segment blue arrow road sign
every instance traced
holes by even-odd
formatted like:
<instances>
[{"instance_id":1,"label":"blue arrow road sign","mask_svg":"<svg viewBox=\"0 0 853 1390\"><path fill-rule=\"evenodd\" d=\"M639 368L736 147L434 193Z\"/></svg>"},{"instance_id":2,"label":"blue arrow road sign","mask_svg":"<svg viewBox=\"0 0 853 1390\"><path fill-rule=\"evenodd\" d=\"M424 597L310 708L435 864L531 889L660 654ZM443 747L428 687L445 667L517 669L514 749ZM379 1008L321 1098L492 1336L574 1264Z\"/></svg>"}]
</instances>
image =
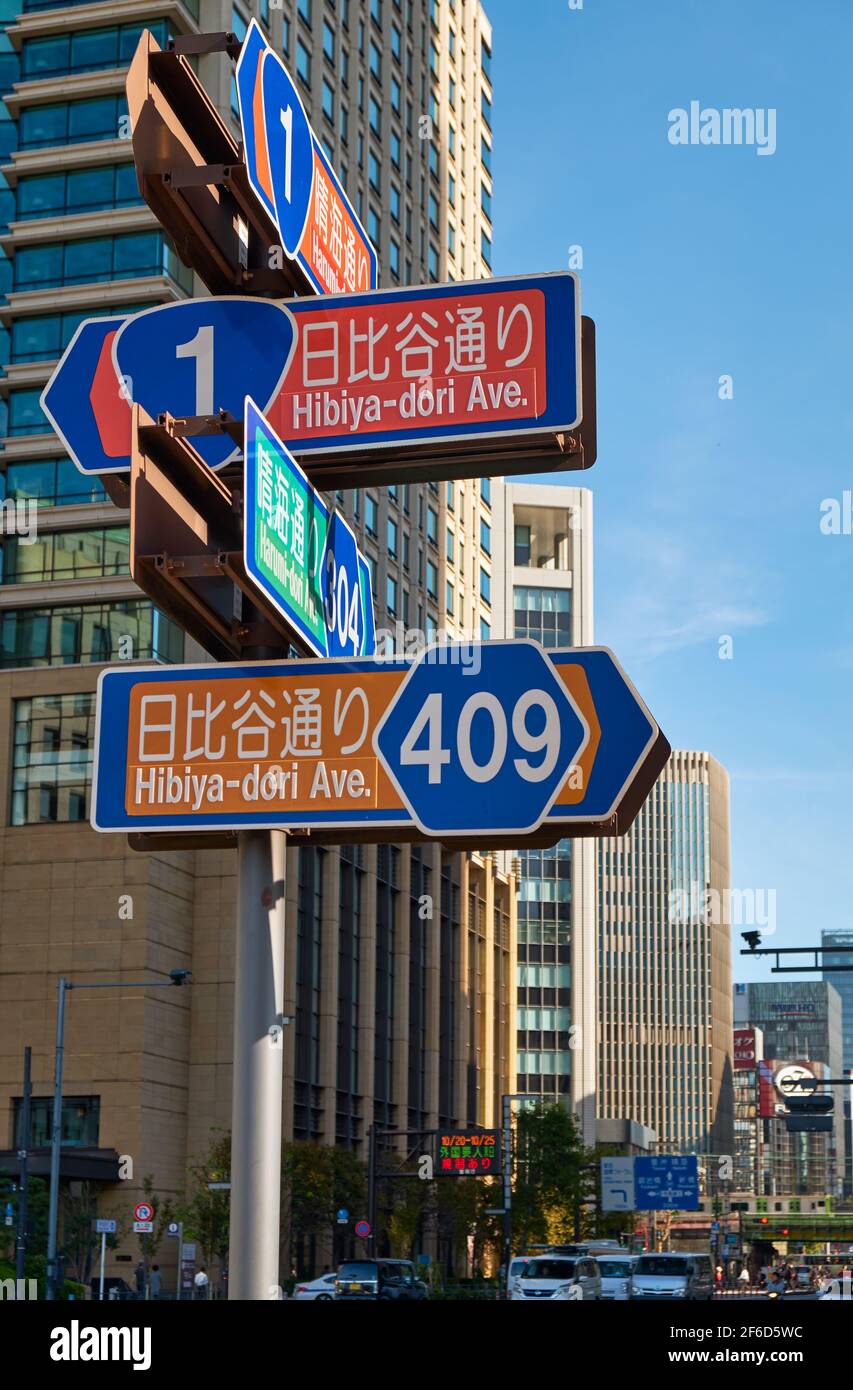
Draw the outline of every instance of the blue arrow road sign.
<instances>
[{"instance_id":1,"label":"blue arrow road sign","mask_svg":"<svg viewBox=\"0 0 853 1390\"><path fill-rule=\"evenodd\" d=\"M699 1208L698 1162L695 1155L636 1156L634 1170L635 1192L635 1205L638 1210L694 1210Z\"/></svg>"},{"instance_id":2,"label":"blue arrow road sign","mask_svg":"<svg viewBox=\"0 0 853 1390\"><path fill-rule=\"evenodd\" d=\"M541 827L554 835L624 833L666 760L670 747L608 651L576 649L547 653L535 642L521 640L433 646L417 657L327 658L270 663L106 670L99 681L92 823L97 830L232 829L255 825L307 830L374 832L378 842L415 829L425 838L517 843Z\"/></svg>"},{"instance_id":3,"label":"blue arrow road sign","mask_svg":"<svg viewBox=\"0 0 853 1390\"><path fill-rule=\"evenodd\" d=\"M245 415L244 480L244 565L248 574L293 628L297 643L318 656L371 656L375 649L375 629L368 569L353 532L341 513L332 513L252 400L247 397Z\"/></svg>"},{"instance_id":4,"label":"blue arrow road sign","mask_svg":"<svg viewBox=\"0 0 853 1390\"><path fill-rule=\"evenodd\" d=\"M268 43L254 18L243 42L235 74L247 173L251 188L278 229L283 249L290 259L297 261L312 287L321 294L376 288L378 263L375 250L309 122L296 85L277 52Z\"/></svg>"}]
</instances>

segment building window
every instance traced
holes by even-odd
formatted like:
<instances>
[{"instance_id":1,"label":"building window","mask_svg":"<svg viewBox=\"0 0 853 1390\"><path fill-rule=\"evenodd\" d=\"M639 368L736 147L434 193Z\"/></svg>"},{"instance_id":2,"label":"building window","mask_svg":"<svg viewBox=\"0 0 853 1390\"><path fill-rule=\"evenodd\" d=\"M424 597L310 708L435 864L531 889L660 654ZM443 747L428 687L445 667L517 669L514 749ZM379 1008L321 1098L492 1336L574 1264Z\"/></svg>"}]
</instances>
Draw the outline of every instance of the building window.
<instances>
[{"instance_id":1,"label":"building window","mask_svg":"<svg viewBox=\"0 0 853 1390\"><path fill-rule=\"evenodd\" d=\"M100 1096L63 1096L61 1108L61 1147L76 1147L97 1148L99 1143L99 1118ZM52 1128L53 1097L30 1097L29 1135L23 1136L23 1098L14 1097L13 1104L14 1142L16 1147L47 1148L51 1144Z\"/></svg>"},{"instance_id":2,"label":"building window","mask_svg":"<svg viewBox=\"0 0 853 1390\"><path fill-rule=\"evenodd\" d=\"M325 78L322 84L322 106L323 114L330 123L334 124L334 90Z\"/></svg>"},{"instance_id":3,"label":"building window","mask_svg":"<svg viewBox=\"0 0 853 1390\"><path fill-rule=\"evenodd\" d=\"M298 14L310 28L311 22L311 0L298 0L297 6Z\"/></svg>"},{"instance_id":4,"label":"building window","mask_svg":"<svg viewBox=\"0 0 853 1390\"><path fill-rule=\"evenodd\" d=\"M490 478L480 478L480 493L481 499L487 506L491 507L491 482Z\"/></svg>"},{"instance_id":5,"label":"building window","mask_svg":"<svg viewBox=\"0 0 853 1390\"><path fill-rule=\"evenodd\" d=\"M84 319L106 315L118 315L136 313L141 306L137 304L132 306L120 306L112 305L92 307L79 311L13 319L11 331L11 358L12 362L48 361L59 357Z\"/></svg>"},{"instance_id":6,"label":"building window","mask_svg":"<svg viewBox=\"0 0 853 1390\"><path fill-rule=\"evenodd\" d=\"M556 589L527 586L516 586L514 590L514 637L531 637L550 647L564 647L571 645L571 632L570 591L566 589Z\"/></svg>"},{"instance_id":7,"label":"building window","mask_svg":"<svg viewBox=\"0 0 853 1390\"><path fill-rule=\"evenodd\" d=\"M64 103L26 108L21 111L18 123L18 142L21 149L39 148L65 144L74 144L106 139L114 139L122 119L128 116L125 96L111 95Z\"/></svg>"},{"instance_id":8,"label":"building window","mask_svg":"<svg viewBox=\"0 0 853 1390\"><path fill-rule=\"evenodd\" d=\"M370 70L372 75L381 83L382 75L382 62L381 53L375 42L371 41L370 48Z\"/></svg>"},{"instance_id":9,"label":"building window","mask_svg":"<svg viewBox=\"0 0 853 1390\"><path fill-rule=\"evenodd\" d=\"M17 218L22 221L46 217L138 205L143 202L138 190L135 167L132 163L19 178L17 188Z\"/></svg>"},{"instance_id":10,"label":"building window","mask_svg":"<svg viewBox=\"0 0 853 1390\"><path fill-rule=\"evenodd\" d=\"M451 563L453 563L454 557L454 533L449 526L446 531L446 538L447 560Z\"/></svg>"},{"instance_id":11,"label":"building window","mask_svg":"<svg viewBox=\"0 0 853 1390\"><path fill-rule=\"evenodd\" d=\"M130 279L167 274L190 293L192 286L192 274L180 262L171 243L161 232L152 231L19 248L14 259L15 288L20 290L121 279Z\"/></svg>"},{"instance_id":12,"label":"building window","mask_svg":"<svg viewBox=\"0 0 853 1390\"><path fill-rule=\"evenodd\" d=\"M481 92L481 111L482 117L487 126L491 128L492 122L492 111L491 102L484 88Z\"/></svg>"},{"instance_id":13,"label":"building window","mask_svg":"<svg viewBox=\"0 0 853 1390\"><path fill-rule=\"evenodd\" d=\"M492 222L492 209L491 194L485 183L481 183L481 207L484 215Z\"/></svg>"},{"instance_id":14,"label":"building window","mask_svg":"<svg viewBox=\"0 0 853 1390\"><path fill-rule=\"evenodd\" d=\"M113 662L122 659L151 659L168 663L180 662L183 657L183 634L179 628L143 598L104 604L88 604L0 610L0 668L7 669L40 666Z\"/></svg>"},{"instance_id":15,"label":"building window","mask_svg":"<svg viewBox=\"0 0 853 1390\"><path fill-rule=\"evenodd\" d=\"M480 595L484 602L491 605L491 578L487 570L482 567L480 569Z\"/></svg>"},{"instance_id":16,"label":"building window","mask_svg":"<svg viewBox=\"0 0 853 1390\"><path fill-rule=\"evenodd\" d=\"M386 533L388 553L392 558L396 558L398 549L398 527L397 522L390 518L388 518Z\"/></svg>"},{"instance_id":17,"label":"building window","mask_svg":"<svg viewBox=\"0 0 853 1390\"><path fill-rule=\"evenodd\" d=\"M379 161L376 155L371 151L368 157L368 176L371 187L378 192L381 190L381 174Z\"/></svg>"},{"instance_id":18,"label":"building window","mask_svg":"<svg viewBox=\"0 0 853 1390\"><path fill-rule=\"evenodd\" d=\"M368 532L375 537L378 535L378 509L376 500L368 493L365 496L365 526Z\"/></svg>"},{"instance_id":19,"label":"building window","mask_svg":"<svg viewBox=\"0 0 853 1390\"><path fill-rule=\"evenodd\" d=\"M381 138L381 115L380 108L375 98L371 96L369 103L369 123L371 131L377 136Z\"/></svg>"},{"instance_id":20,"label":"building window","mask_svg":"<svg viewBox=\"0 0 853 1390\"><path fill-rule=\"evenodd\" d=\"M391 156L392 162L398 170L401 168L401 143L399 135L392 130L391 137Z\"/></svg>"},{"instance_id":21,"label":"building window","mask_svg":"<svg viewBox=\"0 0 853 1390\"><path fill-rule=\"evenodd\" d=\"M485 40L481 40L481 65L484 76L491 82L491 65L492 55L491 50Z\"/></svg>"},{"instance_id":22,"label":"building window","mask_svg":"<svg viewBox=\"0 0 853 1390\"><path fill-rule=\"evenodd\" d=\"M400 248L397 242L392 238L389 242L389 263L392 274L398 279L400 278Z\"/></svg>"},{"instance_id":23,"label":"building window","mask_svg":"<svg viewBox=\"0 0 853 1390\"><path fill-rule=\"evenodd\" d=\"M38 506L49 506L103 502L108 497L98 476L82 474L68 458L58 458L7 464L5 476L0 475L0 500L23 501L34 500Z\"/></svg>"},{"instance_id":24,"label":"building window","mask_svg":"<svg viewBox=\"0 0 853 1390\"><path fill-rule=\"evenodd\" d=\"M488 556L491 556L491 529L489 525L485 520L481 519L480 526L480 543L483 550Z\"/></svg>"},{"instance_id":25,"label":"building window","mask_svg":"<svg viewBox=\"0 0 853 1390\"><path fill-rule=\"evenodd\" d=\"M309 51L301 39L298 38L296 48L296 65L298 77L301 79L305 86L310 88L311 82L311 57Z\"/></svg>"},{"instance_id":26,"label":"building window","mask_svg":"<svg viewBox=\"0 0 853 1390\"><path fill-rule=\"evenodd\" d=\"M430 507L427 510L427 523L426 532L428 540L437 547L438 541L437 537L438 521L438 515L434 508Z\"/></svg>"},{"instance_id":27,"label":"building window","mask_svg":"<svg viewBox=\"0 0 853 1390\"><path fill-rule=\"evenodd\" d=\"M491 636L491 629L490 625L486 619L481 617L480 622L480 636L481 640L489 640Z\"/></svg>"},{"instance_id":28,"label":"building window","mask_svg":"<svg viewBox=\"0 0 853 1390\"><path fill-rule=\"evenodd\" d=\"M484 229L481 234L481 250L482 258L487 267L491 268L492 262L492 244L491 239Z\"/></svg>"},{"instance_id":29,"label":"building window","mask_svg":"<svg viewBox=\"0 0 853 1390\"><path fill-rule=\"evenodd\" d=\"M452 581L446 580L446 612L452 617L455 611L454 606L454 587Z\"/></svg>"},{"instance_id":30,"label":"building window","mask_svg":"<svg viewBox=\"0 0 853 1390\"><path fill-rule=\"evenodd\" d=\"M335 34L334 30L328 21L324 20L323 27L323 49L324 55L330 63L334 64L335 58Z\"/></svg>"},{"instance_id":31,"label":"building window","mask_svg":"<svg viewBox=\"0 0 853 1390\"><path fill-rule=\"evenodd\" d=\"M397 616L397 580L391 576L387 576L386 581L386 605L389 615L393 617Z\"/></svg>"},{"instance_id":32,"label":"building window","mask_svg":"<svg viewBox=\"0 0 853 1390\"><path fill-rule=\"evenodd\" d=\"M41 533L32 544L24 544L24 538L15 536L7 537L2 548L2 581L4 585L60 579L90 578L129 574L129 530L125 527Z\"/></svg>"},{"instance_id":33,"label":"building window","mask_svg":"<svg viewBox=\"0 0 853 1390\"><path fill-rule=\"evenodd\" d=\"M481 141L481 160L483 168L491 175L492 167L491 161L492 157L492 148L486 138L482 136Z\"/></svg>"},{"instance_id":34,"label":"building window","mask_svg":"<svg viewBox=\"0 0 853 1390\"><path fill-rule=\"evenodd\" d=\"M84 821L87 817L91 777L95 706L95 693L45 695L15 700L13 706L14 738L11 822L13 826L51 822Z\"/></svg>"},{"instance_id":35,"label":"building window","mask_svg":"<svg viewBox=\"0 0 853 1390\"><path fill-rule=\"evenodd\" d=\"M428 595L433 599L437 599L437 583L438 575L437 566L431 560L427 560L426 565L426 584Z\"/></svg>"},{"instance_id":36,"label":"building window","mask_svg":"<svg viewBox=\"0 0 853 1390\"><path fill-rule=\"evenodd\" d=\"M432 282L438 282L440 275L439 253L434 246L430 243L428 260L429 270L429 277Z\"/></svg>"},{"instance_id":37,"label":"building window","mask_svg":"<svg viewBox=\"0 0 853 1390\"><path fill-rule=\"evenodd\" d=\"M154 20L146 24L128 24L106 28L87 29L24 40L22 47L22 75L25 80L42 79L51 76L65 76L72 73L126 67L132 57L144 28L149 28L161 48L166 47L171 31L165 20Z\"/></svg>"}]
</instances>

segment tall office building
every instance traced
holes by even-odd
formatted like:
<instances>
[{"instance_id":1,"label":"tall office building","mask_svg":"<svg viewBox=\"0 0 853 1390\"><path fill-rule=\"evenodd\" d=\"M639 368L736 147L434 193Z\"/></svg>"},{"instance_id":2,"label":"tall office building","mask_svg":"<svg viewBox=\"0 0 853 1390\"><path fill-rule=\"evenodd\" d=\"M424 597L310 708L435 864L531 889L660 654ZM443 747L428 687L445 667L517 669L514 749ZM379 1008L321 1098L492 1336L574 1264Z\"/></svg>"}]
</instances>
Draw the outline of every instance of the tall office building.
<instances>
[{"instance_id":1,"label":"tall office building","mask_svg":"<svg viewBox=\"0 0 853 1390\"><path fill-rule=\"evenodd\" d=\"M599 1115L604 1119L633 1117L656 1132L660 1152L733 1154L734 1110L732 1063L731 945L728 912L730 881L729 790L728 774L708 752L675 751L627 835L598 842Z\"/></svg>"},{"instance_id":2,"label":"tall office building","mask_svg":"<svg viewBox=\"0 0 853 1390\"><path fill-rule=\"evenodd\" d=\"M783 1063L797 1062L813 1067L814 1071L833 1077L841 1076L843 1065L842 1001L834 982L811 980L736 984L734 992L734 1017L737 1028L756 1027L763 1032L765 1057L772 1062L774 1074ZM828 1190L840 1195L844 1179L846 1163L844 1108L837 1095L839 1088L832 1088L835 1095L834 1128L831 1136L818 1135L811 1137L813 1148L828 1150L825 1166L828 1175L816 1190ZM793 1140L802 1148L807 1137L794 1135ZM816 1183L820 1175L816 1170L812 1177Z\"/></svg>"},{"instance_id":3,"label":"tall office building","mask_svg":"<svg viewBox=\"0 0 853 1390\"><path fill-rule=\"evenodd\" d=\"M585 1142L595 1143L595 1044L596 1034L595 979L595 896L594 845L590 840L565 840L551 848L519 850L516 863L518 884L517 1041L518 1055L517 1094L569 1103L580 1119ZM539 484L505 484L494 491L496 533L505 559L495 609L496 635L537 640L547 649L591 644L593 633L592 545L592 495L587 489Z\"/></svg>"},{"instance_id":4,"label":"tall office building","mask_svg":"<svg viewBox=\"0 0 853 1390\"><path fill-rule=\"evenodd\" d=\"M135 855L120 836L96 836L87 826L96 681L103 662L196 659L199 654L136 588L128 574L128 516L109 503L98 481L77 474L39 410L39 393L80 320L203 293L137 194L124 94L125 70L144 27L164 45L172 34L229 30L241 37L254 13L295 74L307 111L378 249L382 284L476 278L489 274L491 257L491 29L477 0L260 0L260 5L206 0L3 1L0 43L2 448L0 463L7 533L34 503L38 536L4 535L0 592L0 920L4 975L0 985L0 1146L11 1150L24 1045L33 1045L34 1137L43 1141L52 1073L56 979L163 978L175 966L193 969L191 989L71 994L67 1035L63 1175L107 1184L101 1206L116 1204L117 1154L132 1157L134 1177L120 1197L150 1172L164 1195L181 1191L188 1156L204 1152L213 1127L230 1125L234 854L208 850ZM284 1135L363 1148L371 1120L398 1128L496 1120L499 1095L514 1083L514 883L491 856L463 856L432 845L309 850L289 853L286 995ZM491 513L488 489L471 482L361 490L342 499L370 563L379 627L401 621L429 633L451 621L480 635L492 627ZM222 54L198 59L199 76L226 120L236 120L232 70Z\"/></svg>"}]
</instances>

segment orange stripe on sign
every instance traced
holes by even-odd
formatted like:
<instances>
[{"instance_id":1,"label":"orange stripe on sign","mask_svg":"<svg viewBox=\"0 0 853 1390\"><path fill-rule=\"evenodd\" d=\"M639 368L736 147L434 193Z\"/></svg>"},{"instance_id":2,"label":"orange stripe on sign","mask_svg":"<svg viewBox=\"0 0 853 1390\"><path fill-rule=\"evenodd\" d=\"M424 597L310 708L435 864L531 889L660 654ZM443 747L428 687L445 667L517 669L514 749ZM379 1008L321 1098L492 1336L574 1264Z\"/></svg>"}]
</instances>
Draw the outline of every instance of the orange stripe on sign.
<instances>
[{"instance_id":1,"label":"orange stripe on sign","mask_svg":"<svg viewBox=\"0 0 853 1390\"><path fill-rule=\"evenodd\" d=\"M255 143L255 172L259 184L273 206L275 202L269 154L266 135L263 89L263 69L266 56L265 51L261 56L256 75L253 96L253 116Z\"/></svg>"},{"instance_id":2,"label":"orange stripe on sign","mask_svg":"<svg viewBox=\"0 0 853 1390\"><path fill-rule=\"evenodd\" d=\"M580 665L561 665L555 666L556 673L568 690L587 722L590 732L589 740L572 773L567 776L566 782L556 798L555 807L575 805L582 801L586 793L600 740L601 732L592 694L586 674Z\"/></svg>"}]
</instances>

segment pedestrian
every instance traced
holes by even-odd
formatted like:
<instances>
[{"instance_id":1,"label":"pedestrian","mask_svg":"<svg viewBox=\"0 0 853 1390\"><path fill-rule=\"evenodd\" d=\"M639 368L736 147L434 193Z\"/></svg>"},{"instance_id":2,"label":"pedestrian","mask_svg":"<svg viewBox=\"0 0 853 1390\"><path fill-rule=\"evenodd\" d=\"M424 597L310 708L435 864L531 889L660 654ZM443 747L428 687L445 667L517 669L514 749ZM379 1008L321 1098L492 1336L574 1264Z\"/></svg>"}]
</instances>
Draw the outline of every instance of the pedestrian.
<instances>
[{"instance_id":1,"label":"pedestrian","mask_svg":"<svg viewBox=\"0 0 853 1390\"><path fill-rule=\"evenodd\" d=\"M153 1300L159 1299L161 1290L161 1276L159 1270L159 1265L154 1264L150 1275L149 1284L150 1298Z\"/></svg>"},{"instance_id":2,"label":"pedestrian","mask_svg":"<svg viewBox=\"0 0 853 1390\"><path fill-rule=\"evenodd\" d=\"M738 1279L742 1289L744 1289L751 1284L749 1270L745 1265L739 1274Z\"/></svg>"},{"instance_id":3,"label":"pedestrian","mask_svg":"<svg viewBox=\"0 0 853 1390\"><path fill-rule=\"evenodd\" d=\"M204 1265L197 1272L194 1277L194 1299L199 1300L207 1299L208 1294L209 1279Z\"/></svg>"},{"instance_id":4,"label":"pedestrian","mask_svg":"<svg viewBox=\"0 0 853 1390\"><path fill-rule=\"evenodd\" d=\"M135 1270L135 1279L137 1298L141 1300L145 1298L146 1275L145 1264L141 1258Z\"/></svg>"}]
</instances>

